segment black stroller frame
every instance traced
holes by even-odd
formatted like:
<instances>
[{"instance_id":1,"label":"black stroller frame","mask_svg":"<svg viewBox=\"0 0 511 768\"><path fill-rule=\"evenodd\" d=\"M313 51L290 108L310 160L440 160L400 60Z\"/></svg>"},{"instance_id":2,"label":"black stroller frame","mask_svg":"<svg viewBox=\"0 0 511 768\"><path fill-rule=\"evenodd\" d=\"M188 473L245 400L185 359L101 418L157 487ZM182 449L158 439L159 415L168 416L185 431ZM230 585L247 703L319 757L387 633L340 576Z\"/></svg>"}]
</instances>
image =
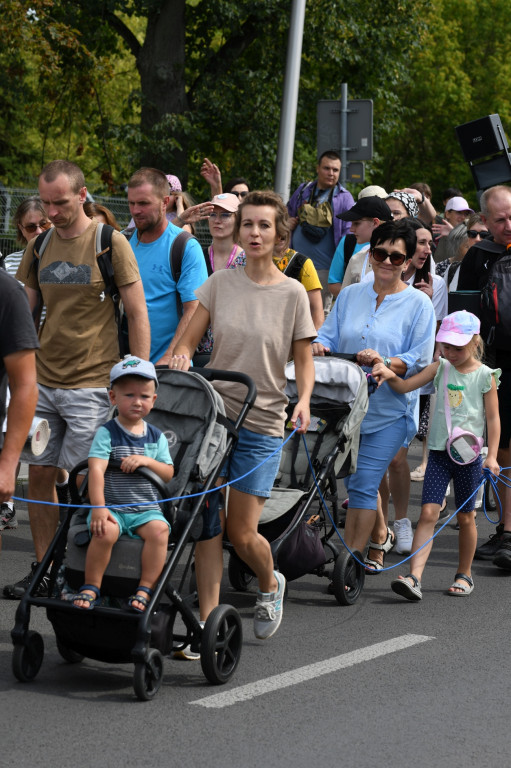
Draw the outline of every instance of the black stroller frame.
<instances>
[{"instance_id":1,"label":"black stroller frame","mask_svg":"<svg viewBox=\"0 0 511 768\"><path fill-rule=\"evenodd\" d=\"M282 571L288 582L308 573L331 580L330 590L339 603L345 606L354 604L360 595L365 582L365 571L360 553L348 551L337 530L344 525L339 509L337 480L355 471L358 448L360 423L367 409L369 395L373 382L368 382L362 369L354 362L356 356L349 354L337 354L324 358L315 358L316 382L311 402L311 416L327 422L326 430L334 434L326 450L318 441L312 451L308 451L305 436L298 434L291 436L287 458L291 457L291 467L288 473L288 482L275 486L265 508L282 496L285 509L282 513L266 520L264 510L258 530L270 543L275 567ZM353 380L353 389L360 388L351 405L325 398L326 385L322 387L323 371L326 367L329 377L332 369L339 375ZM238 556L229 542L223 544L230 554L228 566L229 581L234 589L246 591L253 578L253 573ZM288 364L288 386L285 390L291 399L287 415L291 414L297 395L292 372ZM301 470L294 472L294 463L301 450ZM287 456L283 452L281 470ZM286 493L290 500L286 507Z\"/></svg>"},{"instance_id":2,"label":"black stroller frame","mask_svg":"<svg viewBox=\"0 0 511 768\"><path fill-rule=\"evenodd\" d=\"M214 487L224 461L235 445L237 433L256 397L255 385L248 376L236 372L201 369L195 372L208 381L219 380L240 383L248 389L234 426L228 424L226 418L219 419L227 431L226 447L220 460L205 480L195 498L182 497L175 508L168 499L162 505L162 510L177 528L170 554L144 613L99 605L90 610L80 609L56 595L57 578L64 559L68 534L75 510L71 507L56 533L16 611L15 625L11 632L14 647L12 661L13 673L20 682L27 682L35 678L42 664L45 644L40 634L29 629L31 606L44 607L55 632L58 652L67 662L78 663L85 657L109 663L134 663L133 687L139 700L151 700L159 690L163 677L163 657L190 644L193 650L200 651L202 671L210 683L219 684L227 682L235 671L240 658L242 643L241 617L233 606L221 604L213 610L202 628L193 610L197 593L184 596L170 582L188 544L192 541L192 548L202 529L200 516L209 491ZM79 493L76 486L76 476L86 468L88 462L82 462L69 473L73 504L84 504L85 480ZM155 486L162 499L168 498L168 489L156 475L146 468L138 468L138 472ZM50 575L47 597L37 597L35 593L49 569ZM190 376L183 371L158 370L158 377ZM179 612L187 633L174 633L174 622ZM191 553L187 560L181 580L183 585L191 560Z\"/></svg>"}]
</instances>

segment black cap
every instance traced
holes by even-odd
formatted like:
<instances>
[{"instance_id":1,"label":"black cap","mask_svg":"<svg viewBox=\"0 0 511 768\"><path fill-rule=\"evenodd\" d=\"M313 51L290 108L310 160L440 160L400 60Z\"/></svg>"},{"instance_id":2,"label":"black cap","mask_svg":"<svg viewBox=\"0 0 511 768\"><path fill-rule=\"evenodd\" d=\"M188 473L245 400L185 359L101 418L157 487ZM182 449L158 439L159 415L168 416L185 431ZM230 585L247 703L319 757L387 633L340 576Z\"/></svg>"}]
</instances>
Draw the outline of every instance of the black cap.
<instances>
[{"instance_id":1,"label":"black cap","mask_svg":"<svg viewBox=\"0 0 511 768\"><path fill-rule=\"evenodd\" d=\"M347 211L337 215L337 218L347 221L355 221L364 218L377 218L383 221L388 221L392 220L392 214L390 208L384 200L377 196L370 196L359 199L353 207Z\"/></svg>"}]
</instances>

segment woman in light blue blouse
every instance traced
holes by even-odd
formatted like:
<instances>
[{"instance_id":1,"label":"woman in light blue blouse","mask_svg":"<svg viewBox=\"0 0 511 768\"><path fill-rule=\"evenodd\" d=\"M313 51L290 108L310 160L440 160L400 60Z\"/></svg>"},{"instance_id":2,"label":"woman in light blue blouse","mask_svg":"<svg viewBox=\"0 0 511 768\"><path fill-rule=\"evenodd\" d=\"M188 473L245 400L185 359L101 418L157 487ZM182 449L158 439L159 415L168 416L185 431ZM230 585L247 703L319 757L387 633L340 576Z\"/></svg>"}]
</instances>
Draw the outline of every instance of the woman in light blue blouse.
<instances>
[{"instance_id":1,"label":"woman in light blue blouse","mask_svg":"<svg viewBox=\"0 0 511 768\"><path fill-rule=\"evenodd\" d=\"M369 372L376 362L382 362L400 376L406 377L417 372L429 364L433 354L435 327L435 316L431 300L426 295L403 282L402 274L416 249L416 234L406 221L389 221L373 230L370 243L370 256L375 282L353 284L342 291L313 344L313 354L320 355L330 352L357 353L357 362ZM370 538L368 559L390 550L394 537L385 524L381 510L377 513L378 488L389 463L402 445L409 443L418 430L418 392L398 396L385 382L369 399L368 411L362 423L357 469L346 481L349 494L349 506L346 519L345 540L350 549L363 552Z\"/></svg>"}]
</instances>

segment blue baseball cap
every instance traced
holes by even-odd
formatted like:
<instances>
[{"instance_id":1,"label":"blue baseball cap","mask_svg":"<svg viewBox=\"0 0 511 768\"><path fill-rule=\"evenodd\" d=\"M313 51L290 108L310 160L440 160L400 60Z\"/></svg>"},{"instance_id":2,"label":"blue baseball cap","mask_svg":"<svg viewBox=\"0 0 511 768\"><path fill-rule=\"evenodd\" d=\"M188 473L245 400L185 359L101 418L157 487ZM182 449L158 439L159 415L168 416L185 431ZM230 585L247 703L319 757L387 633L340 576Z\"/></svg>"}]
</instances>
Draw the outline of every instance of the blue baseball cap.
<instances>
[{"instance_id":1,"label":"blue baseball cap","mask_svg":"<svg viewBox=\"0 0 511 768\"><path fill-rule=\"evenodd\" d=\"M111 385L123 376L134 375L153 380L157 387L158 381L154 365L150 362L133 355L126 355L123 360L112 367L110 374L110 381Z\"/></svg>"}]
</instances>

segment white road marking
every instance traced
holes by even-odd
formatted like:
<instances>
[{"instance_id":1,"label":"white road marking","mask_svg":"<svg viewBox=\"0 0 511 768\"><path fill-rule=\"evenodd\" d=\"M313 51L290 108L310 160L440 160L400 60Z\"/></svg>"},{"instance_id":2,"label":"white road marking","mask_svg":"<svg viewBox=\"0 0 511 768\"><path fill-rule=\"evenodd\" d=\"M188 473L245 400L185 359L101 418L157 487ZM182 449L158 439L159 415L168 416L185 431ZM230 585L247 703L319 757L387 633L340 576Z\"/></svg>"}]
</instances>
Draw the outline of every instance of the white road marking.
<instances>
[{"instance_id":1,"label":"white road marking","mask_svg":"<svg viewBox=\"0 0 511 768\"><path fill-rule=\"evenodd\" d=\"M226 691L197 700L189 703L211 708L222 708L266 694L273 691L299 684L319 676L324 675L392 653L435 639L429 636L406 634L395 638L299 668Z\"/></svg>"}]
</instances>

